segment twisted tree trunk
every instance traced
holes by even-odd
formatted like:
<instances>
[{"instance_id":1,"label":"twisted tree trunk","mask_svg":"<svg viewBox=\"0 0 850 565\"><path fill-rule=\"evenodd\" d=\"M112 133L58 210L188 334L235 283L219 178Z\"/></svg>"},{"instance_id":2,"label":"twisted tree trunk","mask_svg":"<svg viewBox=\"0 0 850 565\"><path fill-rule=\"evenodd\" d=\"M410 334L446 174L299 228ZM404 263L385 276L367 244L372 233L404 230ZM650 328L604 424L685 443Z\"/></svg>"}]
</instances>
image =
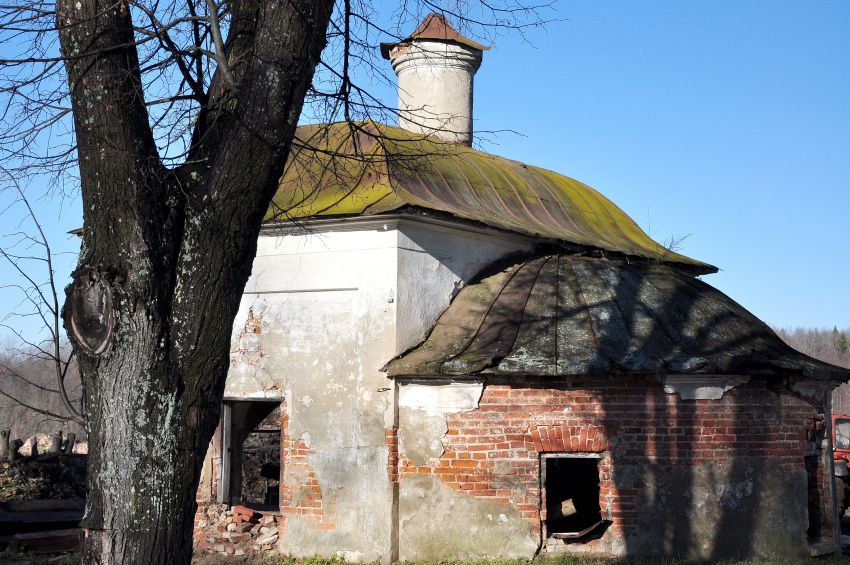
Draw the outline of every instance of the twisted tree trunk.
<instances>
[{"instance_id":1,"label":"twisted tree trunk","mask_svg":"<svg viewBox=\"0 0 850 565\"><path fill-rule=\"evenodd\" d=\"M304 97L325 42L325 31L332 7L332 0L235 0L225 50L229 61L226 78L217 72L196 125L193 148L183 167L167 170L160 161L146 109L129 5L123 0L57 0L57 26L69 81L78 147L84 216L82 250L64 308L64 321L79 361L86 397L85 412L89 442L88 493L84 525L83 562L88 563L189 564L195 499L202 460L217 422L228 364L231 328L252 263L261 222L281 175Z\"/></svg>"}]
</instances>

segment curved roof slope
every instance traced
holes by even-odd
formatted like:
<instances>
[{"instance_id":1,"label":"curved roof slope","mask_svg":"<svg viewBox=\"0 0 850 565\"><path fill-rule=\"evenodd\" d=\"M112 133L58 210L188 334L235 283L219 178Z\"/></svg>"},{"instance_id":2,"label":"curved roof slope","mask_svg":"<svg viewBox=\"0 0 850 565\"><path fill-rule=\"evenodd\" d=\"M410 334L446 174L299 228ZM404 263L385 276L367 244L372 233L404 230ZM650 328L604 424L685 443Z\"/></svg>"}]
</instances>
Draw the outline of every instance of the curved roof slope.
<instances>
[{"instance_id":1,"label":"curved roof slope","mask_svg":"<svg viewBox=\"0 0 850 565\"><path fill-rule=\"evenodd\" d=\"M540 168L477 151L465 146L423 137L402 129L368 122L363 124L312 125L299 128L285 173L266 220L348 215L367 215L388 212L411 206L446 213L506 230L553 239L593 248L677 264L699 273L716 272L715 267L673 252L652 240L632 219L599 192L571 178Z\"/></svg>"},{"instance_id":2,"label":"curved roof slope","mask_svg":"<svg viewBox=\"0 0 850 565\"><path fill-rule=\"evenodd\" d=\"M566 255L550 255L522 261L464 288L443 314L424 343L389 363L385 369L391 376L420 376L471 375L484 371L501 375L559 376L594 374L674 374L678 373L787 374L847 381L850 371L817 361L790 348L765 324L721 292L699 280L670 267L646 263L638 264Z\"/></svg>"}]
</instances>

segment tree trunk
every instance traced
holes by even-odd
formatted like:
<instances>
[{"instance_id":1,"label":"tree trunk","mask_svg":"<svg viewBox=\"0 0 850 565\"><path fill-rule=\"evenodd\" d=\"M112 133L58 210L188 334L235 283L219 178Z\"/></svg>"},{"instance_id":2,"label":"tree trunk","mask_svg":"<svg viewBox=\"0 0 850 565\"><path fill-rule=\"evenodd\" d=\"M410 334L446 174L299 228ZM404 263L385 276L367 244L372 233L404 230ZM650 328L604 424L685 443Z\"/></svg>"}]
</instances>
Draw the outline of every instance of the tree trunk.
<instances>
[{"instance_id":1,"label":"tree trunk","mask_svg":"<svg viewBox=\"0 0 850 565\"><path fill-rule=\"evenodd\" d=\"M18 438L9 442L8 463L12 464L16 462L18 458L18 451L23 445L24 441Z\"/></svg>"},{"instance_id":2,"label":"tree trunk","mask_svg":"<svg viewBox=\"0 0 850 565\"><path fill-rule=\"evenodd\" d=\"M195 122L195 142L184 166L167 170L161 164L149 124L129 4L87 0L57 0L56 11L61 45L69 80L80 166L84 219L82 250L62 315L78 359L84 388L89 454L83 550L84 563L189 564L191 557L195 497L202 461L217 422L229 361L230 333L255 252L261 221L277 188L307 89L325 41L325 31L333 4L331 0L235 0L229 4L231 17L225 50L231 65L226 80L216 72L205 107Z\"/></svg>"},{"instance_id":3,"label":"tree trunk","mask_svg":"<svg viewBox=\"0 0 850 565\"><path fill-rule=\"evenodd\" d=\"M62 448L62 452L65 454L72 454L73 450L76 440L76 434L70 431L66 436L65 442Z\"/></svg>"},{"instance_id":4,"label":"tree trunk","mask_svg":"<svg viewBox=\"0 0 850 565\"><path fill-rule=\"evenodd\" d=\"M50 435L50 443L47 450L47 454L58 454L61 452L62 438L62 433L60 429Z\"/></svg>"},{"instance_id":5,"label":"tree trunk","mask_svg":"<svg viewBox=\"0 0 850 565\"><path fill-rule=\"evenodd\" d=\"M11 429L7 428L3 429L0 429L0 462L4 462L8 459Z\"/></svg>"},{"instance_id":6,"label":"tree trunk","mask_svg":"<svg viewBox=\"0 0 850 565\"><path fill-rule=\"evenodd\" d=\"M88 491L84 524L85 534L83 552L85 563L189 563L191 559L193 520L196 506L195 498L201 462L218 415L218 405L210 400L202 406L189 406L193 402L178 386L162 387L156 385L174 381L166 367L151 367L146 361L156 357L156 337L139 327L133 338L143 349L129 352L124 363L119 361L98 371L96 378L104 384L89 399L88 424L89 428Z\"/></svg>"}]
</instances>

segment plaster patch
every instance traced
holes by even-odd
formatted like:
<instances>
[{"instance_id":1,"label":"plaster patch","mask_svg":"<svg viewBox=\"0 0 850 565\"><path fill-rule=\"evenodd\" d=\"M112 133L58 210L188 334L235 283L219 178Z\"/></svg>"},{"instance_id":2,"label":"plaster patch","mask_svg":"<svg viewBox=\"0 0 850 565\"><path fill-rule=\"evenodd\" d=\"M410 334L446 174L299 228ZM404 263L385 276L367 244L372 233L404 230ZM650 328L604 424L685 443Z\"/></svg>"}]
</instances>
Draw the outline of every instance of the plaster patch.
<instances>
[{"instance_id":1,"label":"plaster patch","mask_svg":"<svg viewBox=\"0 0 850 565\"><path fill-rule=\"evenodd\" d=\"M435 561L447 558L487 557L498 556L504 558L532 558L539 548L539 538L532 532L529 524L511 504L498 503L454 491L442 484L440 480L431 476L418 476L401 480L399 499L399 546L401 560L414 560ZM461 523L464 527L452 527Z\"/></svg>"},{"instance_id":2,"label":"plaster patch","mask_svg":"<svg viewBox=\"0 0 850 565\"><path fill-rule=\"evenodd\" d=\"M431 416L472 411L477 409L483 392L483 383L478 382L470 383L454 383L442 385L431 385L407 384L400 387L399 392L399 407L422 411Z\"/></svg>"},{"instance_id":3,"label":"plaster patch","mask_svg":"<svg viewBox=\"0 0 850 565\"><path fill-rule=\"evenodd\" d=\"M668 394L678 394L682 400L720 400L727 391L750 380L749 376L729 376L703 375L666 375L664 383L664 392Z\"/></svg>"},{"instance_id":4,"label":"plaster patch","mask_svg":"<svg viewBox=\"0 0 850 565\"><path fill-rule=\"evenodd\" d=\"M833 390L834 384L827 381L815 380L807 380L799 380L792 385L792 389L803 397L816 402L821 402L825 396L825 392Z\"/></svg>"},{"instance_id":5,"label":"plaster patch","mask_svg":"<svg viewBox=\"0 0 850 565\"><path fill-rule=\"evenodd\" d=\"M448 430L446 419L443 415L430 415L420 410L402 410L399 415L399 454L410 459L418 467L440 459L445 451L442 441Z\"/></svg>"}]
</instances>

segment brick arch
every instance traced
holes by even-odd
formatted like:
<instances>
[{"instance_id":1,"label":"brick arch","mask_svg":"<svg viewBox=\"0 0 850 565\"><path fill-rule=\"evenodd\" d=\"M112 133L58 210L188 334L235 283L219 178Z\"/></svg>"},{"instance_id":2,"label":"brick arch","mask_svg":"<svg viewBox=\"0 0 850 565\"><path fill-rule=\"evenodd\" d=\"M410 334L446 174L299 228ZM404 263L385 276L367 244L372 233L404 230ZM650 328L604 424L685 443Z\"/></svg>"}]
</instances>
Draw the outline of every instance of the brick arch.
<instances>
[{"instance_id":1,"label":"brick arch","mask_svg":"<svg viewBox=\"0 0 850 565\"><path fill-rule=\"evenodd\" d=\"M609 449L609 443L602 430L595 427L590 427L559 425L530 426L530 434L536 450L540 452L600 453Z\"/></svg>"}]
</instances>

